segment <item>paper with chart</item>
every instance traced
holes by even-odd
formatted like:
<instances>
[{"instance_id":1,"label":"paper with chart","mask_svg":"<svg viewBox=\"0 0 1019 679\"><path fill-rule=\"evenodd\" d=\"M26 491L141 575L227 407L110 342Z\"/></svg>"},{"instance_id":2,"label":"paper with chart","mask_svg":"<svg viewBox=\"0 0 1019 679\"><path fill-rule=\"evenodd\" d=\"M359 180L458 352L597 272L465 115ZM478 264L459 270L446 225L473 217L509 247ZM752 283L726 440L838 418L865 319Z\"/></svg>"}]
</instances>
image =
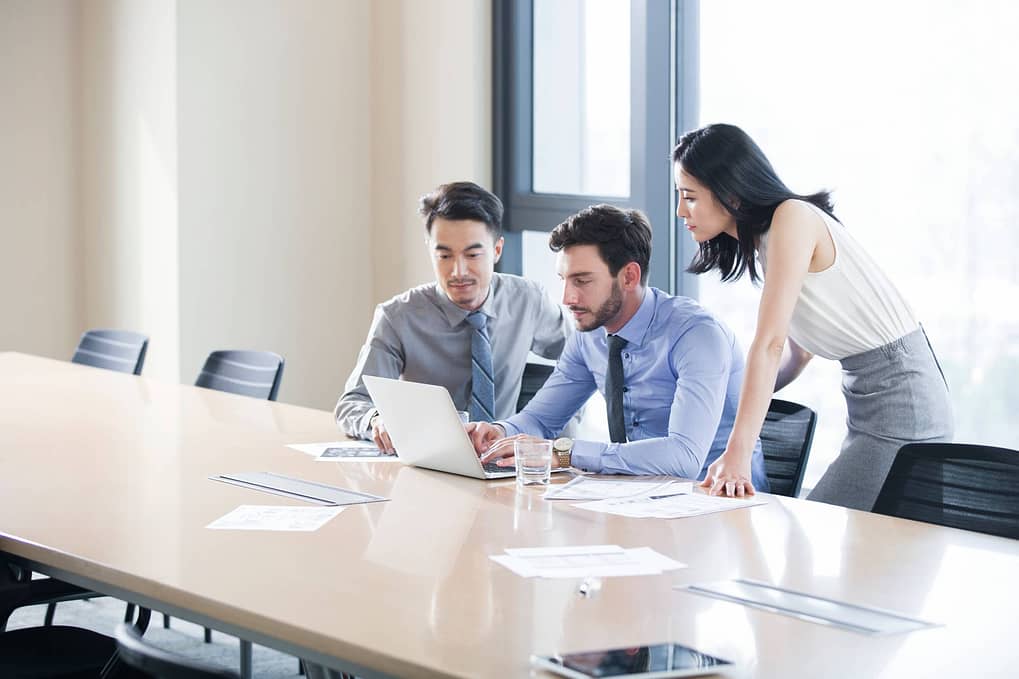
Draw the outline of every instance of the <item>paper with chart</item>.
<instances>
[{"instance_id":1,"label":"paper with chart","mask_svg":"<svg viewBox=\"0 0 1019 679\"><path fill-rule=\"evenodd\" d=\"M681 563L673 560L647 547L625 549L616 545L593 545L544 548L508 548L503 555L491 555L491 559L523 577L566 578L604 577L646 575L657 575L666 571L686 567Z\"/></svg>"},{"instance_id":2,"label":"paper with chart","mask_svg":"<svg viewBox=\"0 0 1019 679\"><path fill-rule=\"evenodd\" d=\"M566 484L550 486L543 496L547 500L596 500L637 496L655 496L676 493L691 493L693 486L692 482L685 482L670 480L636 480L595 478L584 476L579 476Z\"/></svg>"},{"instance_id":3,"label":"paper with chart","mask_svg":"<svg viewBox=\"0 0 1019 679\"><path fill-rule=\"evenodd\" d=\"M743 499L722 497L690 492L675 495L669 494L623 498L615 498L576 504L572 506L586 510L635 518L685 518L723 511L732 510L767 504L766 500L755 498Z\"/></svg>"},{"instance_id":4,"label":"paper with chart","mask_svg":"<svg viewBox=\"0 0 1019 679\"><path fill-rule=\"evenodd\" d=\"M333 462L370 460L375 461L396 461L400 459L395 455L381 453L373 442L360 440L347 439L341 441L301 444L288 444L287 447L314 457L318 461Z\"/></svg>"},{"instance_id":5,"label":"paper with chart","mask_svg":"<svg viewBox=\"0 0 1019 679\"><path fill-rule=\"evenodd\" d=\"M223 530L307 531L315 531L343 511L344 507L335 506L319 507L242 505L207 525L208 529Z\"/></svg>"}]
</instances>

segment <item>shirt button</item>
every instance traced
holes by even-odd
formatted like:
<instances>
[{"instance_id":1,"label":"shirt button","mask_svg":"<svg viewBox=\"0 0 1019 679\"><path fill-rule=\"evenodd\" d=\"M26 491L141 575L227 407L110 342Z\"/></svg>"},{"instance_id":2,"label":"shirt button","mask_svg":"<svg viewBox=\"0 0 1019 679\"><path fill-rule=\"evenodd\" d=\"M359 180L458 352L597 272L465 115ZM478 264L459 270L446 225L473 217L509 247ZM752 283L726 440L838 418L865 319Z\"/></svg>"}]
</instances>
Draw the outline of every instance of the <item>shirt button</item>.
<instances>
[{"instance_id":1,"label":"shirt button","mask_svg":"<svg viewBox=\"0 0 1019 679\"><path fill-rule=\"evenodd\" d=\"M630 354L628 353L624 353L624 357L627 359L631 358L630 357Z\"/></svg>"},{"instance_id":2,"label":"shirt button","mask_svg":"<svg viewBox=\"0 0 1019 679\"><path fill-rule=\"evenodd\" d=\"M625 393L629 392L629 388L628 386L624 386L622 389L623 392Z\"/></svg>"}]
</instances>

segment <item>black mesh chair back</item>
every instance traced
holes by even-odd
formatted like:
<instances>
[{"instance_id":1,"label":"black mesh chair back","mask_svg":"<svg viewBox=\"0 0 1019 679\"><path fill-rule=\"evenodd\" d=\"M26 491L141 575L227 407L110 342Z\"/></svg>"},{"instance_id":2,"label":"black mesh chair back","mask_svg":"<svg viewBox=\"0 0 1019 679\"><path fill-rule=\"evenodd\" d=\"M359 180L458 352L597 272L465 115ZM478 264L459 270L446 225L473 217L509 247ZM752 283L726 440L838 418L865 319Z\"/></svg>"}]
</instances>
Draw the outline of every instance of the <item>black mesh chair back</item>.
<instances>
[{"instance_id":1,"label":"black mesh chair back","mask_svg":"<svg viewBox=\"0 0 1019 679\"><path fill-rule=\"evenodd\" d=\"M769 481L771 494L796 497L800 490L811 446L816 423L816 413L808 407L788 401L772 399L760 436L764 458L766 475Z\"/></svg>"},{"instance_id":2,"label":"black mesh chair back","mask_svg":"<svg viewBox=\"0 0 1019 679\"><path fill-rule=\"evenodd\" d=\"M131 331L93 329L83 333L71 361L75 363L137 375L141 374L147 349L148 337Z\"/></svg>"},{"instance_id":3,"label":"black mesh chair back","mask_svg":"<svg viewBox=\"0 0 1019 679\"><path fill-rule=\"evenodd\" d=\"M284 358L272 352L260 351L227 350L212 352L207 359L196 381L196 386L208 388L272 401L276 400L284 366Z\"/></svg>"},{"instance_id":4,"label":"black mesh chair back","mask_svg":"<svg viewBox=\"0 0 1019 679\"><path fill-rule=\"evenodd\" d=\"M903 446L898 452L873 509L877 513L1010 538L1019 539L1019 451L989 446L943 443L914 443Z\"/></svg>"},{"instance_id":5,"label":"black mesh chair back","mask_svg":"<svg viewBox=\"0 0 1019 679\"><path fill-rule=\"evenodd\" d=\"M238 679L239 675L231 671L212 666L159 648L146 641L134 626L126 623L119 623L115 633L118 657L118 662L132 668L143 675L157 679Z\"/></svg>"},{"instance_id":6,"label":"black mesh chair back","mask_svg":"<svg viewBox=\"0 0 1019 679\"><path fill-rule=\"evenodd\" d=\"M520 412L533 397L542 386L554 370L554 366L534 363L526 363L522 379L520 392L516 406L516 411Z\"/></svg>"}]
</instances>

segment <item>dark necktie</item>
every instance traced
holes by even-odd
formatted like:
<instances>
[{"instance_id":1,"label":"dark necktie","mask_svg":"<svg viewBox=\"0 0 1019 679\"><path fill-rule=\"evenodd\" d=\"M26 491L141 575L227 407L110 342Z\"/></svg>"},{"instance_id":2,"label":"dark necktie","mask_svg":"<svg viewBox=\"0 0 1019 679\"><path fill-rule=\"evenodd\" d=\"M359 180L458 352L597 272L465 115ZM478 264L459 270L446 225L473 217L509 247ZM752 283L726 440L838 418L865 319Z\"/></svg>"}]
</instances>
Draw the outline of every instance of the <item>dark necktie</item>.
<instances>
[{"instance_id":1,"label":"dark necktie","mask_svg":"<svg viewBox=\"0 0 1019 679\"><path fill-rule=\"evenodd\" d=\"M624 380L621 351L628 341L610 333L607 337L608 343L608 364L605 383L606 389L605 395L609 430L611 442L623 443L627 440L624 420L623 403Z\"/></svg>"},{"instance_id":2,"label":"dark necktie","mask_svg":"<svg viewBox=\"0 0 1019 679\"><path fill-rule=\"evenodd\" d=\"M490 340L487 328L487 318L481 311L474 311L467 316L466 320L473 328L471 348L472 382L469 414L471 421L481 421L490 422L494 420L494 375Z\"/></svg>"}]
</instances>

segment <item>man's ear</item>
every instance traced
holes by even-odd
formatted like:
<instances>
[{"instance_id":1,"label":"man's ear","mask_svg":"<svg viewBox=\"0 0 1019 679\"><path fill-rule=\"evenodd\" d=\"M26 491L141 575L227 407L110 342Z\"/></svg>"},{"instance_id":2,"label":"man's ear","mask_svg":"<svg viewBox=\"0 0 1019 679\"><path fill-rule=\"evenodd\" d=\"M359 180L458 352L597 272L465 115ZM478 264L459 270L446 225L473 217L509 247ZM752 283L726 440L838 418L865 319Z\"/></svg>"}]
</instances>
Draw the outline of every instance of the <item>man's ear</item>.
<instances>
[{"instance_id":1,"label":"man's ear","mask_svg":"<svg viewBox=\"0 0 1019 679\"><path fill-rule=\"evenodd\" d=\"M494 256L493 263L496 263L500 260L504 244L504 238L500 237L494 244Z\"/></svg>"},{"instance_id":2,"label":"man's ear","mask_svg":"<svg viewBox=\"0 0 1019 679\"><path fill-rule=\"evenodd\" d=\"M622 277L622 287L626 290L630 290L634 289L640 285L642 273L640 265L634 261L630 261L621 269Z\"/></svg>"}]
</instances>

